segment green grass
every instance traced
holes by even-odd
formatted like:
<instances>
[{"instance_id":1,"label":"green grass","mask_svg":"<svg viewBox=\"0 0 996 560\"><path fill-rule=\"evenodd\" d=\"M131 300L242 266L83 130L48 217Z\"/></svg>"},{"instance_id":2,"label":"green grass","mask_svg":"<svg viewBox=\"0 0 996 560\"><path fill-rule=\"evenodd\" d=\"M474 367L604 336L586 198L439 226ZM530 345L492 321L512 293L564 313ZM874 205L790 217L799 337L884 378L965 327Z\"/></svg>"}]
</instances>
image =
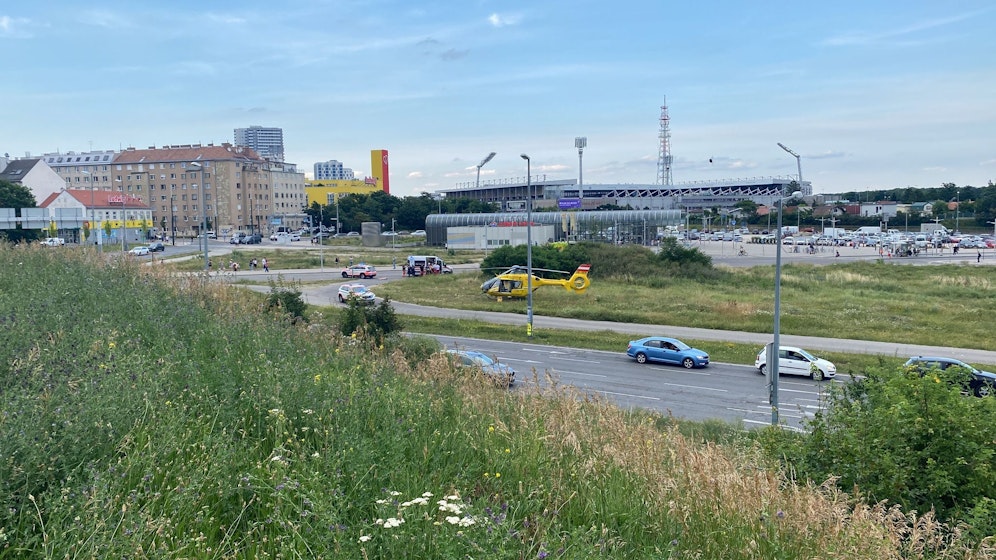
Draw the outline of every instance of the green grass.
<instances>
[{"instance_id":1,"label":"green grass","mask_svg":"<svg viewBox=\"0 0 996 560\"><path fill-rule=\"evenodd\" d=\"M945 266L904 266L870 262L826 266L788 265L783 268L781 329L787 334L985 349L996 347L996 331L991 330L989 317L996 315L996 290L989 267ZM667 278L664 288L651 288L631 279L601 280L593 270L592 285L585 294L577 295L555 287L540 288L534 295L534 314L586 319L767 333L773 329L773 270L770 266L732 270L718 281ZM398 301L475 310L525 313L524 300L495 301L480 293L481 277L475 274L458 274L448 277L390 283L377 287L377 294Z\"/></svg>"},{"instance_id":2,"label":"green grass","mask_svg":"<svg viewBox=\"0 0 996 560\"><path fill-rule=\"evenodd\" d=\"M936 526L878 506L865 506L838 492L795 485L732 432L706 425L694 439L683 437L669 419L646 413L629 413L563 388L505 391L454 371L431 340L420 337L374 341L336 336L337 311L314 310L305 326L264 310L257 296L191 275L169 277L163 269L96 260L92 254L0 246L0 527L0 558L111 557L148 558L714 558L985 558ZM700 445L698 438L726 438L727 445Z\"/></svg>"}]
</instances>

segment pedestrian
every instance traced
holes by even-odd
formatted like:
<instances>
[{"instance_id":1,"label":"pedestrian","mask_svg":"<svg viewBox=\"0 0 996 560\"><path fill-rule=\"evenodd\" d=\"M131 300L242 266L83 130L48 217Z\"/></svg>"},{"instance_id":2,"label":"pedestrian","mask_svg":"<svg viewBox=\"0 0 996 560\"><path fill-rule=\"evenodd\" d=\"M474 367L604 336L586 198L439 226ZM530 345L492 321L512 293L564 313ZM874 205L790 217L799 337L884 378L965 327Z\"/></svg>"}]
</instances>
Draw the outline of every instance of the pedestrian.
<instances>
[{"instance_id":1,"label":"pedestrian","mask_svg":"<svg viewBox=\"0 0 996 560\"><path fill-rule=\"evenodd\" d=\"M266 257L265 256L262 260L262 264L264 271L268 273L269 272L269 268L268 261Z\"/></svg>"},{"instance_id":2,"label":"pedestrian","mask_svg":"<svg viewBox=\"0 0 996 560\"><path fill-rule=\"evenodd\" d=\"M350 257L348 263L349 261L349 267L352 267L353 265L353 259L354 258Z\"/></svg>"},{"instance_id":3,"label":"pedestrian","mask_svg":"<svg viewBox=\"0 0 996 560\"><path fill-rule=\"evenodd\" d=\"M981 261L982 255L981 251L977 250L977 263L980 263Z\"/></svg>"},{"instance_id":4,"label":"pedestrian","mask_svg":"<svg viewBox=\"0 0 996 560\"><path fill-rule=\"evenodd\" d=\"M336 255L334 261L336 266L338 267L339 263L339 257L337 256Z\"/></svg>"},{"instance_id":5,"label":"pedestrian","mask_svg":"<svg viewBox=\"0 0 996 560\"><path fill-rule=\"evenodd\" d=\"M392 257L392 269L396 269L397 267L397 261L396 257Z\"/></svg>"},{"instance_id":6,"label":"pedestrian","mask_svg":"<svg viewBox=\"0 0 996 560\"><path fill-rule=\"evenodd\" d=\"M839 257L840 255L839 250L835 250L835 257Z\"/></svg>"}]
</instances>

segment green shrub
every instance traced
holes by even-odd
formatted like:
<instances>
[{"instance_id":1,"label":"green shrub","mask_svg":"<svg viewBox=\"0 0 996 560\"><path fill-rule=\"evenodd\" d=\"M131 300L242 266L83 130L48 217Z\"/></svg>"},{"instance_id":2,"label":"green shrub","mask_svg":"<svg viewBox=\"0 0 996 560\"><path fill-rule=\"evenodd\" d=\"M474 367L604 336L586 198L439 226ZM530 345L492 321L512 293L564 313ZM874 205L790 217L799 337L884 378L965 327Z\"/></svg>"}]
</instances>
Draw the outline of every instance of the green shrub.
<instances>
[{"instance_id":1,"label":"green shrub","mask_svg":"<svg viewBox=\"0 0 996 560\"><path fill-rule=\"evenodd\" d=\"M858 487L872 502L885 500L922 513L933 510L942 521L977 521L991 511L996 494L996 423L996 400L993 396L977 398L962 393L965 372L935 370L924 375L916 371L880 369L867 372L867 377L831 390L828 406L809 424L812 432L803 445L796 466L813 481L820 482L831 477L839 477L839 487L848 491ZM987 526L974 528L990 535L996 526L991 514Z\"/></svg>"},{"instance_id":2,"label":"green shrub","mask_svg":"<svg viewBox=\"0 0 996 560\"><path fill-rule=\"evenodd\" d=\"M371 306L362 303L355 299L349 300L349 304L342 316L340 323L340 333L344 336L349 336L360 333L381 341L387 336L402 330L403 325L390 302L390 298L385 298L379 303Z\"/></svg>"},{"instance_id":3,"label":"green shrub","mask_svg":"<svg viewBox=\"0 0 996 560\"><path fill-rule=\"evenodd\" d=\"M306 305L302 297L302 293L300 289L278 285L271 281L270 284L270 292L267 298L267 310L281 312L290 315L292 322L303 321L307 320L304 314Z\"/></svg>"}]
</instances>

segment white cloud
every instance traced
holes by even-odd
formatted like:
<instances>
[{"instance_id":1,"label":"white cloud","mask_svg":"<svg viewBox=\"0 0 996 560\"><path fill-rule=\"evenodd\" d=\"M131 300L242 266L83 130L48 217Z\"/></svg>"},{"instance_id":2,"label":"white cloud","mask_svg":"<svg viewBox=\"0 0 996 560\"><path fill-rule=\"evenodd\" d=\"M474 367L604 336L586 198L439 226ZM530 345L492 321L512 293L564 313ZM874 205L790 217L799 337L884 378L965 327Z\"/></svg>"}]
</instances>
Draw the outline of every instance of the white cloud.
<instances>
[{"instance_id":1,"label":"white cloud","mask_svg":"<svg viewBox=\"0 0 996 560\"><path fill-rule=\"evenodd\" d=\"M901 28L871 32L857 32L831 37L823 41L824 46L857 46L888 43L897 44L914 44L908 41L901 41L901 38L914 34L957 23L976 16L983 12L971 12L952 16L918 22Z\"/></svg>"},{"instance_id":2,"label":"white cloud","mask_svg":"<svg viewBox=\"0 0 996 560\"><path fill-rule=\"evenodd\" d=\"M424 176L423 172L419 171L412 171L407 174L407 178L412 179L420 179Z\"/></svg>"},{"instance_id":3,"label":"white cloud","mask_svg":"<svg viewBox=\"0 0 996 560\"><path fill-rule=\"evenodd\" d=\"M243 17L231 14L219 13L209 13L207 17L217 23L238 25L246 23L247 19Z\"/></svg>"},{"instance_id":4,"label":"white cloud","mask_svg":"<svg viewBox=\"0 0 996 560\"><path fill-rule=\"evenodd\" d=\"M495 27L501 27L515 25L519 23L521 19L521 17L517 15L501 15L497 13L493 13L487 18L490 24Z\"/></svg>"},{"instance_id":5,"label":"white cloud","mask_svg":"<svg viewBox=\"0 0 996 560\"><path fill-rule=\"evenodd\" d=\"M29 38L34 35L25 28L31 23L30 20L23 18L14 18L5 15L0 17L0 37L21 38Z\"/></svg>"},{"instance_id":6,"label":"white cloud","mask_svg":"<svg viewBox=\"0 0 996 560\"><path fill-rule=\"evenodd\" d=\"M120 14L104 10L93 10L82 13L82 22L86 24L102 27L109 29L126 28L132 26L131 20Z\"/></svg>"}]
</instances>

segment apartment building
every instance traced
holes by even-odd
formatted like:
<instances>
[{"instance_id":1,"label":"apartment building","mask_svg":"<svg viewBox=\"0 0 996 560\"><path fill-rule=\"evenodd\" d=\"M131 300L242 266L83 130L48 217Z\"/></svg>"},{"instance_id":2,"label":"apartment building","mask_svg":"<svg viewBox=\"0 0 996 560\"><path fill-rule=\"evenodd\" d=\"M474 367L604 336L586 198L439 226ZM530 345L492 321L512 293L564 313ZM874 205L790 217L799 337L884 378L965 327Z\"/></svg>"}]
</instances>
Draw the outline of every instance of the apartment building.
<instances>
[{"instance_id":1,"label":"apartment building","mask_svg":"<svg viewBox=\"0 0 996 560\"><path fill-rule=\"evenodd\" d=\"M261 158L271 161L284 162L284 152L283 132L281 128L253 125L247 128L235 128L234 133L234 145L250 148L256 152Z\"/></svg>"}]
</instances>

